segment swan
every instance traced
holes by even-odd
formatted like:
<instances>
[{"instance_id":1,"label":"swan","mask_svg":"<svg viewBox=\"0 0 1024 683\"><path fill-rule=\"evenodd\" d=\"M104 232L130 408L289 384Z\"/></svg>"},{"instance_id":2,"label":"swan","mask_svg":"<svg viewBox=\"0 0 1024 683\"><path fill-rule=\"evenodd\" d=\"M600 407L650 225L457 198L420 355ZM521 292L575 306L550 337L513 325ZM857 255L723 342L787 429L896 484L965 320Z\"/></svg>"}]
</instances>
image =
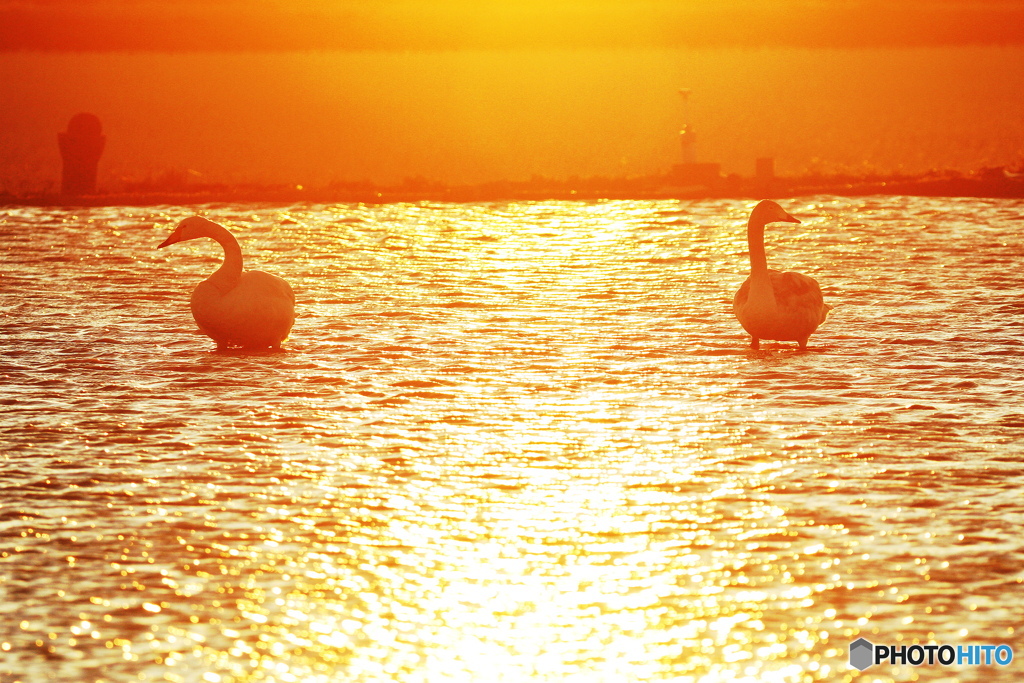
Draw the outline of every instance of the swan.
<instances>
[{"instance_id":1,"label":"swan","mask_svg":"<svg viewBox=\"0 0 1024 683\"><path fill-rule=\"evenodd\" d=\"M224 249L224 262L211 276L197 285L191 295L190 308L200 331L215 340L218 351L234 346L246 348L279 348L288 335L294 321L294 295L288 283L279 277L257 270L243 271L241 249L235 237L224 227L201 216L193 216L183 219L158 249L180 242L205 237L213 238Z\"/></svg>"},{"instance_id":2,"label":"swan","mask_svg":"<svg viewBox=\"0 0 1024 683\"><path fill-rule=\"evenodd\" d=\"M813 278L794 272L782 272L768 268L764 245L764 229L767 223L778 222L801 223L774 201L764 199L752 210L747 226L750 266L750 274L735 295L732 308L741 325L752 336L751 347L758 350L760 339L798 342L800 350L805 350L808 338L826 318L832 308L824 303L819 285Z\"/></svg>"}]
</instances>

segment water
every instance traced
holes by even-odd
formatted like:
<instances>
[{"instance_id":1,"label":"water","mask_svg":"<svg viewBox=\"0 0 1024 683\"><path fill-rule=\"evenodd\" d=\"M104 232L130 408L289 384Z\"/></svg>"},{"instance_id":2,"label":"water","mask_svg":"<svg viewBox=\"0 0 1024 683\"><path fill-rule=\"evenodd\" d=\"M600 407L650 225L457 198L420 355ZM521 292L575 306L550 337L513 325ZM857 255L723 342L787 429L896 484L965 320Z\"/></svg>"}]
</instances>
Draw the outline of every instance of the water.
<instances>
[{"instance_id":1,"label":"water","mask_svg":"<svg viewBox=\"0 0 1024 683\"><path fill-rule=\"evenodd\" d=\"M251 266L285 276L297 291L299 317L285 353L214 353L213 342L196 333L186 304L191 288L217 266L217 246L207 240L154 249L191 208L4 209L0 217L3 410L0 422L0 681L324 682L329 681L617 681L1020 680L1020 667L872 667L862 675L847 665L847 645L861 635L876 643L1008 644L1022 657L1024 464L1024 284L1021 200L808 197L783 203L803 224L769 226L768 262L817 277L835 310L801 355L793 344L769 343L752 352L729 307L745 267L745 201L452 204L364 206L204 206L202 212L233 227Z\"/></svg>"}]
</instances>

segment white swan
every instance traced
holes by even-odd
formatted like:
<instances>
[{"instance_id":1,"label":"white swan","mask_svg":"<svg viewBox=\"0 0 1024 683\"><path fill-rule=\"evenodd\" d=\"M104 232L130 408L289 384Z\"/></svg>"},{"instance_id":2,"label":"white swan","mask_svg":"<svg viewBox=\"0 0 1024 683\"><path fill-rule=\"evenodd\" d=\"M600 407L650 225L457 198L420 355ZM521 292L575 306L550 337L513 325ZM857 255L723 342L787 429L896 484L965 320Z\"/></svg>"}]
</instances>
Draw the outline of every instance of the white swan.
<instances>
[{"instance_id":1,"label":"white swan","mask_svg":"<svg viewBox=\"0 0 1024 683\"><path fill-rule=\"evenodd\" d=\"M219 350L234 346L246 348L279 348L288 335L294 321L294 295L290 286L282 278L260 271L243 271L241 250L234 236L224 227L200 216L192 216L181 221L172 233L158 248L184 241L205 237L212 238L222 246L225 256L223 264L207 279L198 284L191 295L191 311L200 330L215 341Z\"/></svg>"},{"instance_id":2,"label":"white swan","mask_svg":"<svg viewBox=\"0 0 1024 683\"><path fill-rule=\"evenodd\" d=\"M775 201L763 200L752 210L747 226L750 266L750 274L734 297L733 310L741 325L752 337L751 348L758 349L760 339L787 341L797 341L801 350L805 350L808 338L826 318L831 307L824 304L819 285L814 279L796 272L782 272L768 268L764 246L764 229L766 224L773 222L801 222L786 212Z\"/></svg>"}]
</instances>

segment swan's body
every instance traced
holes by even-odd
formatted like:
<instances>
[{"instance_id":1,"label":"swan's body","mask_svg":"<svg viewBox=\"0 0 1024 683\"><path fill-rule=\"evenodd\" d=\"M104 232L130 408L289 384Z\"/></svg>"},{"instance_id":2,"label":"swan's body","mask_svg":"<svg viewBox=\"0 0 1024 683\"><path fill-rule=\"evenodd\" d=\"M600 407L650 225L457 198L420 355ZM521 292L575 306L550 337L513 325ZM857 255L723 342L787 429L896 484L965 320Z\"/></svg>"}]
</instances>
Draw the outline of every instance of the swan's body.
<instances>
[{"instance_id":1,"label":"swan's body","mask_svg":"<svg viewBox=\"0 0 1024 683\"><path fill-rule=\"evenodd\" d=\"M766 200L759 203L750 214L747 230L751 273L734 297L733 310L741 325L752 337L751 348L759 349L759 339L797 341L801 350L805 349L809 337L826 318L831 308L824 303L819 285L813 278L794 272L782 272L768 268L764 246L764 230L766 223L779 222L801 222L787 213L775 202Z\"/></svg>"},{"instance_id":2,"label":"swan's body","mask_svg":"<svg viewBox=\"0 0 1024 683\"><path fill-rule=\"evenodd\" d=\"M246 348L279 348L288 335L294 321L294 295L288 283L276 276L260 271L243 271L241 250L234 236L224 227L199 216L192 216L181 221L173 232L158 248L193 239L208 237L218 242L224 250L224 262L210 277L197 285L191 296L191 311L200 331L213 339L219 350L234 346Z\"/></svg>"}]
</instances>

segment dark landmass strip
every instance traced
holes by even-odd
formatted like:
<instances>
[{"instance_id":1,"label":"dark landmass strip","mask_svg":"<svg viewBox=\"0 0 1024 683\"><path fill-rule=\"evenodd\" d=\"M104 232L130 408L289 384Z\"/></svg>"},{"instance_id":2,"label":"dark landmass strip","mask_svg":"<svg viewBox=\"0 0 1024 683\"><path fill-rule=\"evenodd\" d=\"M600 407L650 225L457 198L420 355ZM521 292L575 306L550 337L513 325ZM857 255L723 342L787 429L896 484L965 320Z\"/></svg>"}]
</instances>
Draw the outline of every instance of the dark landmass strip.
<instances>
[{"instance_id":1,"label":"dark landmass strip","mask_svg":"<svg viewBox=\"0 0 1024 683\"><path fill-rule=\"evenodd\" d=\"M343 204L347 203L378 204L433 201L444 202L478 202L617 199L624 200L734 198L738 199L789 198L813 195L855 196L888 195L1000 198L1024 198L1024 174L1000 168L989 168L967 174L951 171L931 173L919 176L870 176L816 175L759 179L725 176L703 184L689 184L671 175L634 178L595 178L560 180L537 178L527 181L501 181L472 185L450 186L420 178L411 178L398 185L379 186L369 182L337 182L321 188L307 188L296 185L245 185L199 184L163 186L159 183L138 183L121 190L78 196L63 196L55 192L34 193L19 195L0 192L0 206L76 207L184 205L254 203L286 204L299 203Z\"/></svg>"}]
</instances>

